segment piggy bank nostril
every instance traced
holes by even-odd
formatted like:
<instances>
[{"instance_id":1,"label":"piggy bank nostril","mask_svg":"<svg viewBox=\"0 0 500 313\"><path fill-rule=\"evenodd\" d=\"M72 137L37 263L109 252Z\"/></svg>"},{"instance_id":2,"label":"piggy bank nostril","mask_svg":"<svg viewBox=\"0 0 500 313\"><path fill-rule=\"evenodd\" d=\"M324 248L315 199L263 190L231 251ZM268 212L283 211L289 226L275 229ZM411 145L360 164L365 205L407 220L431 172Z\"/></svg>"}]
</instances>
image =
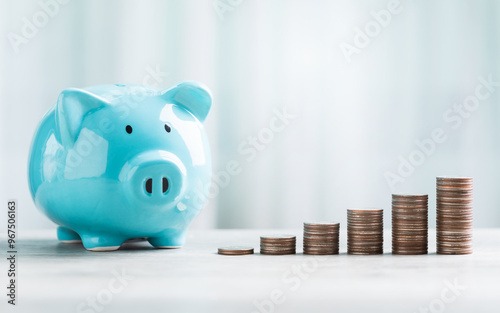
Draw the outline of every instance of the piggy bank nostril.
<instances>
[{"instance_id":1,"label":"piggy bank nostril","mask_svg":"<svg viewBox=\"0 0 500 313\"><path fill-rule=\"evenodd\" d=\"M147 180L145 184L145 188L147 193L151 194L152 192L152 180L151 178Z\"/></svg>"},{"instance_id":2,"label":"piggy bank nostril","mask_svg":"<svg viewBox=\"0 0 500 313\"><path fill-rule=\"evenodd\" d=\"M167 178L164 177L162 180L163 185L162 188L164 194L168 189L169 185Z\"/></svg>"}]
</instances>

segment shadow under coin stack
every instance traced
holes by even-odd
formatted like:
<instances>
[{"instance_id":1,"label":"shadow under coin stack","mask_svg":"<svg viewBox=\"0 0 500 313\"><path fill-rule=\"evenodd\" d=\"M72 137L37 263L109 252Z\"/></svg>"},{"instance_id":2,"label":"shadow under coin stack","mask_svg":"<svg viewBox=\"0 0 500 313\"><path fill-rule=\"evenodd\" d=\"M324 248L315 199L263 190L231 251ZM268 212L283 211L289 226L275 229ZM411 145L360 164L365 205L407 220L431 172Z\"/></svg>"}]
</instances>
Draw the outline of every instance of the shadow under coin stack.
<instances>
[{"instance_id":1,"label":"shadow under coin stack","mask_svg":"<svg viewBox=\"0 0 500 313\"><path fill-rule=\"evenodd\" d=\"M409 255L428 254L428 195L400 195L392 194L392 254Z\"/></svg>"},{"instance_id":2,"label":"shadow under coin stack","mask_svg":"<svg viewBox=\"0 0 500 313\"><path fill-rule=\"evenodd\" d=\"M362 255L379 254L383 253L383 209L347 209L347 225L348 243L347 241L348 254L357 254Z\"/></svg>"},{"instance_id":3,"label":"shadow under coin stack","mask_svg":"<svg viewBox=\"0 0 500 313\"><path fill-rule=\"evenodd\" d=\"M304 223L303 252L304 254L315 255L331 255L339 253L339 223L329 222L320 222L318 223Z\"/></svg>"},{"instance_id":4,"label":"shadow under coin stack","mask_svg":"<svg viewBox=\"0 0 500 313\"><path fill-rule=\"evenodd\" d=\"M472 178L468 177L437 177L437 197L436 201L437 207L436 219L437 241L437 254L468 254L472 253L472 232L473 210L473 185Z\"/></svg>"},{"instance_id":5,"label":"shadow under coin stack","mask_svg":"<svg viewBox=\"0 0 500 313\"><path fill-rule=\"evenodd\" d=\"M273 235L269 236L260 236L260 253L267 255L279 255L296 254L296 237L292 235Z\"/></svg>"}]
</instances>

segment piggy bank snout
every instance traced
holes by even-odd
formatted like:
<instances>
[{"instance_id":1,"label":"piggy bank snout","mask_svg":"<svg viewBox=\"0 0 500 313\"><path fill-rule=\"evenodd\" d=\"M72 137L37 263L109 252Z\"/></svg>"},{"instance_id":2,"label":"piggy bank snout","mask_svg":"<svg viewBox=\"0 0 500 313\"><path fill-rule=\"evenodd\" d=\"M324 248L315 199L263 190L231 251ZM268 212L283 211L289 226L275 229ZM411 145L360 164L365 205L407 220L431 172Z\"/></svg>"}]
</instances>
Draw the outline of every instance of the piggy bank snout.
<instances>
[{"instance_id":1,"label":"piggy bank snout","mask_svg":"<svg viewBox=\"0 0 500 313\"><path fill-rule=\"evenodd\" d=\"M183 164L178 157L169 152L163 151L141 153L125 164L122 170L122 176L129 195L133 195L134 198L145 204L155 204L162 205L170 202L175 203L181 198L184 192L186 175L186 170Z\"/></svg>"}]
</instances>

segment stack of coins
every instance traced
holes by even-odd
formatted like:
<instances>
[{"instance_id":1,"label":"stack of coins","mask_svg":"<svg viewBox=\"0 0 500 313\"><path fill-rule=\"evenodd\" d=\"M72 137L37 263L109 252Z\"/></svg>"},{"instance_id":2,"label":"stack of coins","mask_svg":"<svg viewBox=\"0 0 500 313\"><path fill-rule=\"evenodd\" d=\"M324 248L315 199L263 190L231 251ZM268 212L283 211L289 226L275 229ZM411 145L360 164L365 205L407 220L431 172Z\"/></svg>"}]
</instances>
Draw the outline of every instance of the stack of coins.
<instances>
[{"instance_id":1,"label":"stack of coins","mask_svg":"<svg viewBox=\"0 0 500 313\"><path fill-rule=\"evenodd\" d=\"M437 254L468 254L472 253L472 246L473 194L473 182L471 177L437 177L437 214L436 218L437 242Z\"/></svg>"},{"instance_id":2,"label":"stack of coins","mask_svg":"<svg viewBox=\"0 0 500 313\"><path fill-rule=\"evenodd\" d=\"M333 222L320 222L316 223L304 223L303 253L313 255L330 255L339 253L339 223Z\"/></svg>"},{"instance_id":3,"label":"stack of coins","mask_svg":"<svg viewBox=\"0 0 500 313\"><path fill-rule=\"evenodd\" d=\"M251 247L237 246L229 246L231 247L226 247L218 248L218 254L225 255L244 255L253 254L255 250Z\"/></svg>"},{"instance_id":4,"label":"stack of coins","mask_svg":"<svg viewBox=\"0 0 500 313\"><path fill-rule=\"evenodd\" d=\"M392 194L392 254L398 254L411 255L428 253L428 195L400 195Z\"/></svg>"},{"instance_id":5,"label":"stack of coins","mask_svg":"<svg viewBox=\"0 0 500 313\"><path fill-rule=\"evenodd\" d=\"M348 209L347 214L348 254L383 254L383 209Z\"/></svg>"},{"instance_id":6,"label":"stack of coins","mask_svg":"<svg viewBox=\"0 0 500 313\"><path fill-rule=\"evenodd\" d=\"M296 254L296 237L292 235L273 235L269 236L260 236L260 253L268 255L275 255Z\"/></svg>"}]
</instances>

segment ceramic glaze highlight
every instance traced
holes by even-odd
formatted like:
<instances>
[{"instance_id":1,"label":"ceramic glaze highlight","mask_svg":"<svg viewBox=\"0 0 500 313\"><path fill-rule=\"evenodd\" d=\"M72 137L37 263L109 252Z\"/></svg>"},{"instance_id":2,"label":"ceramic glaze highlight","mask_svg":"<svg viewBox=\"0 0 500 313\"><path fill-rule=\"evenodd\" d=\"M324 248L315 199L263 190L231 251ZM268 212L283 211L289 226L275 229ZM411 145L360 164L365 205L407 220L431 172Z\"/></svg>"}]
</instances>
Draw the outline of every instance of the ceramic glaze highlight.
<instances>
[{"instance_id":1,"label":"ceramic glaze highlight","mask_svg":"<svg viewBox=\"0 0 500 313\"><path fill-rule=\"evenodd\" d=\"M165 91L138 85L113 85L99 86L82 89L66 89L60 95L57 102L43 118L34 136L30 152L28 175L31 194L37 207L59 226L57 233L60 241L67 242L82 241L86 249L97 251L117 250L125 240L144 236L154 246L160 248L174 248L184 245L188 226L204 205L211 178L211 157L203 123L211 107L212 99L208 90L199 83L185 82Z\"/></svg>"}]
</instances>

